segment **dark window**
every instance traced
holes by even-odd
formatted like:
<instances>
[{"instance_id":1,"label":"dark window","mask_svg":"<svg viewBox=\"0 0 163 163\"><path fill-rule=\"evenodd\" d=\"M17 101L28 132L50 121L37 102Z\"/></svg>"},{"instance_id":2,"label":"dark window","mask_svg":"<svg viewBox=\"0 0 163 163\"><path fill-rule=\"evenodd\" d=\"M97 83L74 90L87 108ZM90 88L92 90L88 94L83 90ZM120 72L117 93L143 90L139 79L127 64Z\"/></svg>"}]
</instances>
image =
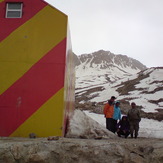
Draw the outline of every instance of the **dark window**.
<instances>
[{"instance_id":1,"label":"dark window","mask_svg":"<svg viewBox=\"0 0 163 163\"><path fill-rule=\"evenodd\" d=\"M7 3L6 10L6 18L21 18L22 16L22 5L23 7L22 3Z\"/></svg>"}]
</instances>

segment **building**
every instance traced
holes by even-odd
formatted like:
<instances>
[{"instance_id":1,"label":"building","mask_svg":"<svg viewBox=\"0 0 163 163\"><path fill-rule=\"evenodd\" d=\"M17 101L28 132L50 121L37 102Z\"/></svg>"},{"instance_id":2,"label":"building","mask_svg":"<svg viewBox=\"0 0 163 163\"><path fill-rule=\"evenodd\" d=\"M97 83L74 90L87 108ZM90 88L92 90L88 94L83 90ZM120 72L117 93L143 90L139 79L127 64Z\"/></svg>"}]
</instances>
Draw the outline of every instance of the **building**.
<instances>
[{"instance_id":1,"label":"building","mask_svg":"<svg viewBox=\"0 0 163 163\"><path fill-rule=\"evenodd\" d=\"M55 136L63 136L65 135L67 123L73 112L74 106L74 89L75 85L74 66L74 61L71 46L68 24L68 16L63 13L49 4L42 0L0 0L0 70L0 136L13 137L28 137L30 133L35 133L38 137Z\"/></svg>"}]
</instances>

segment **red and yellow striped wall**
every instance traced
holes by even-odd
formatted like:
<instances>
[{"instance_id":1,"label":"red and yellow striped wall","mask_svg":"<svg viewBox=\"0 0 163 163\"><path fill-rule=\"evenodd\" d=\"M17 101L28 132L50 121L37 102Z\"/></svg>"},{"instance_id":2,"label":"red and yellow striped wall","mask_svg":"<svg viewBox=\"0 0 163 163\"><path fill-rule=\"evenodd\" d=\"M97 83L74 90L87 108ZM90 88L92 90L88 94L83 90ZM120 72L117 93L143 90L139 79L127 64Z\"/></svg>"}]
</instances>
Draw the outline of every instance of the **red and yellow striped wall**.
<instances>
[{"instance_id":1,"label":"red and yellow striped wall","mask_svg":"<svg viewBox=\"0 0 163 163\"><path fill-rule=\"evenodd\" d=\"M55 135L56 136L63 136L65 133L68 120L73 111L74 105L74 61L72 52L68 26L68 17L64 14L47 3L41 0L0 0L0 136L28 137L30 133L34 133L39 137L43 137ZM6 8L6 2L23 2L23 13L22 18L5 18Z\"/></svg>"}]
</instances>

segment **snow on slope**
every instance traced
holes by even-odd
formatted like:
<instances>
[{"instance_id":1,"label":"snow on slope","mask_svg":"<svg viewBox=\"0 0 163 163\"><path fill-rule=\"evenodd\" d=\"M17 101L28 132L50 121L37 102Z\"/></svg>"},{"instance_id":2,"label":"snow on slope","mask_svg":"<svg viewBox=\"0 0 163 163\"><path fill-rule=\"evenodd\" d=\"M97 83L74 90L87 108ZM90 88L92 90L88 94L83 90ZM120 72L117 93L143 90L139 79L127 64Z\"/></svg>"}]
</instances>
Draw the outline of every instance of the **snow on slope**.
<instances>
[{"instance_id":1,"label":"snow on slope","mask_svg":"<svg viewBox=\"0 0 163 163\"><path fill-rule=\"evenodd\" d=\"M132 74L140 71L141 70L136 70L128 69L128 73L125 72L120 70L120 69L116 67L112 67L109 69L105 69L95 68L85 67L81 64L80 66L76 67L76 93L84 89L84 90L89 88L93 88L99 86L104 86L106 84L110 83L114 83L114 82L124 78L129 78Z\"/></svg>"},{"instance_id":2,"label":"snow on slope","mask_svg":"<svg viewBox=\"0 0 163 163\"><path fill-rule=\"evenodd\" d=\"M67 137L71 137L88 138L95 138L99 136L103 137L104 138L115 138L118 136L114 134L106 129L106 120L104 117L104 115L100 114L92 113L88 111L75 110L74 114L70 122L69 131L68 129ZM140 123L139 136L139 137L156 138L163 138L163 121L159 122L158 121L144 118L142 118Z\"/></svg>"},{"instance_id":3,"label":"snow on slope","mask_svg":"<svg viewBox=\"0 0 163 163\"><path fill-rule=\"evenodd\" d=\"M158 121L144 118L143 117L140 123L139 137L156 138L163 138L163 121L159 122ZM105 127L106 125L106 118L105 120L104 115L92 113L88 111L84 111L87 116L88 116L97 122L101 125ZM78 118L80 119L80 115Z\"/></svg>"},{"instance_id":4,"label":"snow on slope","mask_svg":"<svg viewBox=\"0 0 163 163\"><path fill-rule=\"evenodd\" d=\"M163 109L162 106L161 108L162 103L152 103L148 101L152 100L157 101L162 98L163 98L163 69L156 68L152 68L143 72L144 75L149 74L149 77L146 78L142 80L139 81L141 82L135 85L136 90L129 92L129 95L125 96L126 99L126 97L130 98L134 98L131 101L143 106L143 110L146 112L156 112L155 108L156 109L159 109L157 108ZM124 98L124 96L122 96L119 98ZM143 90L140 89L144 88L143 89Z\"/></svg>"},{"instance_id":5,"label":"snow on slope","mask_svg":"<svg viewBox=\"0 0 163 163\"><path fill-rule=\"evenodd\" d=\"M97 91L96 94L99 94L98 95L90 100L92 102L103 102L107 101L110 97L112 95L117 96L118 100L127 99L132 99L128 102L134 102L138 105L142 106L144 111L147 112L156 112L158 111L154 109L163 109L163 68L151 68L137 74L131 75L133 76L123 77L123 78L118 80L118 79L113 82L104 81L102 77L98 77L98 79L96 76L92 77L93 76L87 76L87 78L80 77L82 78L77 79L77 86L78 90L76 90L76 93L80 91L80 96L82 96L82 90L86 91L93 87L103 87L103 91ZM125 87L125 84L123 85L126 81L130 81L135 79L135 80L139 78L139 76L145 76L145 78L144 78L134 85L135 87L136 88L128 92L128 94L122 95L121 96L117 90L120 87ZM93 96L94 92L93 92L89 94L89 96ZM82 82L78 82L81 81L82 79ZM86 81L84 80L87 79ZM155 102L150 102L153 101Z\"/></svg>"},{"instance_id":6,"label":"snow on slope","mask_svg":"<svg viewBox=\"0 0 163 163\"><path fill-rule=\"evenodd\" d=\"M133 59L129 58L126 56L122 56L122 58L112 54L109 52L99 51L99 54L97 55L94 54L84 55L79 56L80 64L76 66L76 79L77 77L76 87L77 89L83 87L89 87L95 85L102 84L110 82L113 82L122 78L127 77L140 71L141 70L136 67L134 68L130 65L133 61L134 63ZM126 58L130 64L126 66Z\"/></svg>"}]
</instances>

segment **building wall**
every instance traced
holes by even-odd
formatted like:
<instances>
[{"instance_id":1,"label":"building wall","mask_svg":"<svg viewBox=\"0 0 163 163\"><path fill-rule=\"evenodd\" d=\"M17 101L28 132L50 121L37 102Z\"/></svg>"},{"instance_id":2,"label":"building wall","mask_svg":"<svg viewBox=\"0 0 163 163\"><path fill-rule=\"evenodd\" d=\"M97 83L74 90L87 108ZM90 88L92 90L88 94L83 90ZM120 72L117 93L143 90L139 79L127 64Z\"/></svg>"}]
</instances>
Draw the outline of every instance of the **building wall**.
<instances>
[{"instance_id":1,"label":"building wall","mask_svg":"<svg viewBox=\"0 0 163 163\"><path fill-rule=\"evenodd\" d=\"M74 54L72 52L71 42L69 26L68 25L67 32L67 39L66 58L66 69L64 89L65 100L65 104L64 121L64 127L63 132L66 132L63 134L64 136L67 131L69 123L70 120L73 115L74 106L75 100L75 63Z\"/></svg>"},{"instance_id":2,"label":"building wall","mask_svg":"<svg viewBox=\"0 0 163 163\"><path fill-rule=\"evenodd\" d=\"M28 137L30 133L35 133L38 137L42 137L54 135L60 136L64 134L66 122L65 121L66 102L65 100L68 93L65 93L65 82L66 76L70 73L65 73L68 62L73 62L73 59L68 60L68 52L67 52L69 40L67 33L68 23L68 19L66 15L41 0L15 0L17 2L23 2L23 18L5 18L5 10L6 2L12 2L13 0L0 0L0 22L1 26L0 37L0 136L15 136ZM70 71L74 74L73 65ZM71 86L71 89L72 93L75 89ZM71 98L73 102L73 97Z\"/></svg>"}]
</instances>

